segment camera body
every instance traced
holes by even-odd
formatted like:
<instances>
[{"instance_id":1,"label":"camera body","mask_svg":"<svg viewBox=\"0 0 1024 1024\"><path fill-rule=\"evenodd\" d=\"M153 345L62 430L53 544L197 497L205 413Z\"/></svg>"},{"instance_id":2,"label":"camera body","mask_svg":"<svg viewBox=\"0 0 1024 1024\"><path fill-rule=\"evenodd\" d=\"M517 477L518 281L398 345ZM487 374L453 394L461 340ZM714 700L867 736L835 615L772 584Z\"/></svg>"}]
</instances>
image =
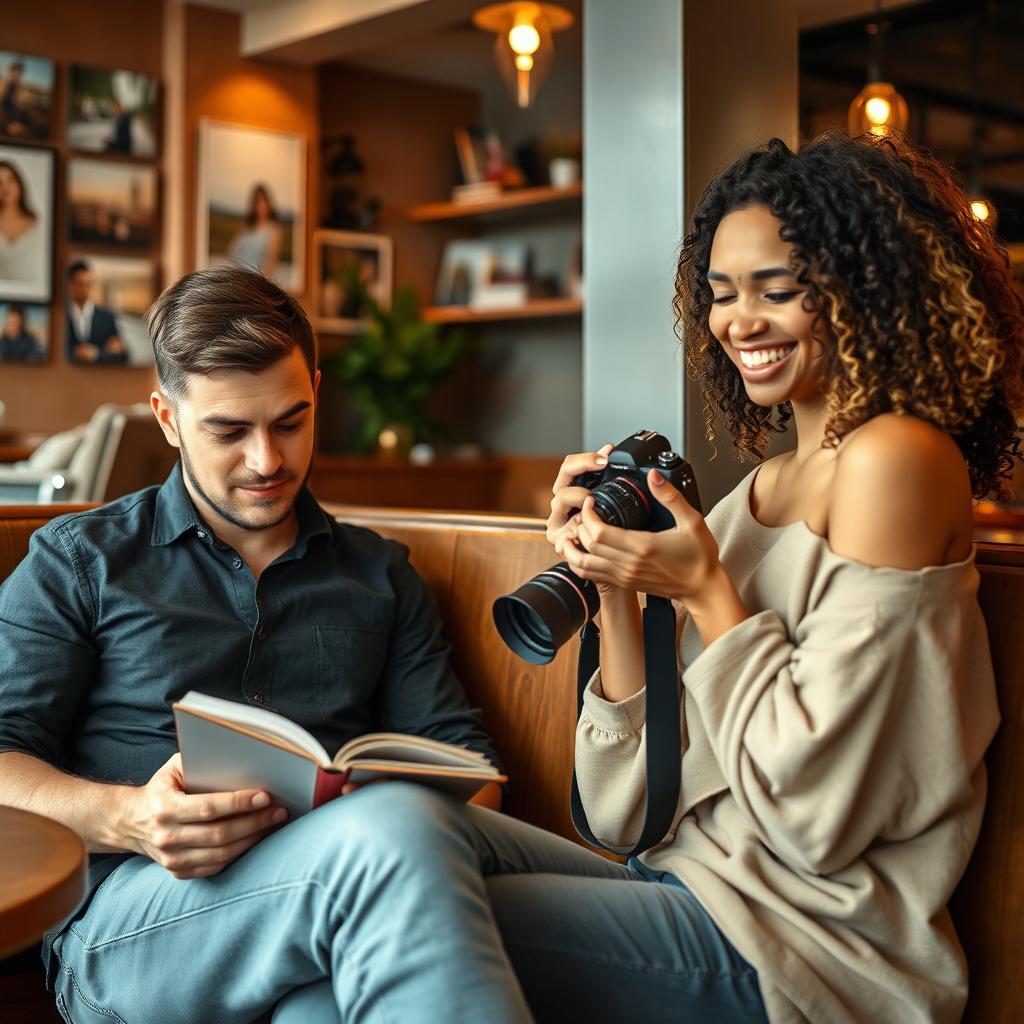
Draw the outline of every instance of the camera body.
<instances>
[{"instance_id":1,"label":"camera body","mask_svg":"<svg viewBox=\"0 0 1024 1024\"><path fill-rule=\"evenodd\" d=\"M605 468L576 476L571 482L592 492L596 513L604 522L626 529L658 532L674 526L673 514L652 495L649 474L656 471L698 511L702 511L695 478L690 465L672 450L664 435L641 429L614 447ZM492 609L497 630L512 651L532 664L546 664L553 659L559 647L595 616L600 604L596 585L577 576L564 561L536 575L511 594L497 598Z\"/></svg>"},{"instance_id":2,"label":"camera body","mask_svg":"<svg viewBox=\"0 0 1024 1024\"><path fill-rule=\"evenodd\" d=\"M653 431L640 430L616 446L608 457L608 465L601 470L586 472L573 479L572 484L591 490L597 514L604 522L623 528L658 532L672 527L675 521L670 511L652 495L649 476L655 470L699 512L701 507L695 476L689 464L673 450L665 437Z\"/></svg>"}]
</instances>

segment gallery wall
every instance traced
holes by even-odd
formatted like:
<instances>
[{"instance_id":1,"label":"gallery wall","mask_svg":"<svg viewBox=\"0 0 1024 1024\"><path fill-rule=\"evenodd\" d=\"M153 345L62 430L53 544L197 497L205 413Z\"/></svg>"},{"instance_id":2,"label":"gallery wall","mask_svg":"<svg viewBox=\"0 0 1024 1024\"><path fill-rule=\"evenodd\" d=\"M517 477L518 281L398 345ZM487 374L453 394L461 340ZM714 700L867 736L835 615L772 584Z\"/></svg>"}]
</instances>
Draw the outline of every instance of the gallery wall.
<instances>
[{"instance_id":1,"label":"gallery wall","mask_svg":"<svg viewBox=\"0 0 1024 1024\"><path fill-rule=\"evenodd\" d=\"M318 133L316 80L314 70L289 68L238 58L238 15L185 5L182 22L184 37L176 52L184 54L184 68L165 69L165 5L154 0L94 0L88 6L74 0L37 0L20 6L17 16L5 20L2 49L51 58L56 63L54 139L63 139L66 122L68 69L74 64L139 71L161 79L164 105L174 98L184 107L184 138L163 139L157 164L162 194L182 189L183 203L163 205L184 211L180 269L187 271L195 267L196 139L201 118L243 123L268 129L301 133L315 146ZM78 366L67 363L62 349L65 318L64 270L69 252L65 226L66 160L58 159L56 178L56 221L50 355L43 366L0 363L0 400L6 405L5 429L50 432L84 422L102 402L128 403L147 400L152 384L152 369L117 366ZM307 164L307 218L317 210L316 152L311 150ZM305 287L297 296L306 304L309 290L309 255L307 251ZM169 284L166 268L158 266L157 287ZM184 167L184 173L168 181L167 167ZM168 97L167 88L181 89L184 96ZM175 236L164 227L163 237Z\"/></svg>"}]
</instances>

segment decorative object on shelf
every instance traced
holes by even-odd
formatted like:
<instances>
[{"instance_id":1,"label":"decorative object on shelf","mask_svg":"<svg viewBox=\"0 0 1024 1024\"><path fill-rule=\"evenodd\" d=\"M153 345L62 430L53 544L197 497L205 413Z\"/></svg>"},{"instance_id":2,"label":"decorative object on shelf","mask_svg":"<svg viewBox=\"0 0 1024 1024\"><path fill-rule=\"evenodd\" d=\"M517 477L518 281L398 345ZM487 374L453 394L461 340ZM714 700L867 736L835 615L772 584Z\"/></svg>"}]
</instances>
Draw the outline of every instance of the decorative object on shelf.
<instances>
[{"instance_id":1,"label":"decorative object on shelf","mask_svg":"<svg viewBox=\"0 0 1024 1024\"><path fill-rule=\"evenodd\" d=\"M44 364L47 360L50 341L49 306L12 302L0 302L0 362L13 363Z\"/></svg>"},{"instance_id":2,"label":"decorative object on shelf","mask_svg":"<svg viewBox=\"0 0 1024 1024\"><path fill-rule=\"evenodd\" d=\"M867 26L867 32L871 36L870 55L867 72L867 83L851 104L848 114L848 133L852 138L866 133L882 136L894 130L905 131L909 121L909 110L906 102L891 83L883 80L884 34L889 25L881 19L881 0L875 0L875 20Z\"/></svg>"},{"instance_id":3,"label":"decorative object on shelf","mask_svg":"<svg viewBox=\"0 0 1024 1024\"><path fill-rule=\"evenodd\" d=\"M388 236L319 229L314 232L314 325L320 331L339 334L356 334L366 325L364 308L367 297L380 307L387 308L390 303L392 287L393 241Z\"/></svg>"},{"instance_id":4,"label":"decorative object on shelf","mask_svg":"<svg viewBox=\"0 0 1024 1024\"><path fill-rule=\"evenodd\" d=\"M498 135L478 127L457 128L454 133L455 146L462 182L452 188L451 197L453 202L475 202L492 198L504 190L522 188L525 183L525 177L519 168L508 162L502 141Z\"/></svg>"},{"instance_id":5,"label":"decorative object on shelf","mask_svg":"<svg viewBox=\"0 0 1024 1024\"><path fill-rule=\"evenodd\" d=\"M152 166L77 158L68 162L67 183L67 198L69 237L73 244L89 246L102 245L133 252L146 251L153 248L156 237L156 171Z\"/></svg>"},{"instance_id":6,"label":"decorative object on shelf","mask_svg":"<svg viewBox=\"0 0 1024 1024\"><path fill-rule=\"evenodd\" d=\"M435 302L440 306L468 306L478 309L503 309L514 308L525 304L529 296L531 260L530 250L524 243L513 241L490 241L461 239L448 242L445 248L438 279Z\"/></svg>"},{"instance_id":7,"label":"decorative object on shelf","mask_svg":"<svg viewBox=\"0 0 1024 1024\"><path fill-rule=\"evenodd\" d=\"M544 141L542 152L547 163L548 180L551 186L557 188L567 188L578 183L581 178L582 143L578 136L553 134Z\"/></svg>"},{"instance_id":8,"label":"decorative object on shelf","mask_svg":"<svg viewBox=\"0 0 1024 1024\"><path fill-rule=\"evenodd\" d=\"M350 390L366 416L356 440L357 451L380 453L385 442L388 454L406 456L414 443L453 438L450 426L427 415L427 403L440 383L449 375L465 347L465 336L459 331L442 332L438 326L421 320L414 289L407 287L396 291L391 309L383 309L367 295L364 301L368 311L367 324L346 348L325 357L321 362L324 371Z\"/></svg>"},{"instance_id":9,"label":"decorative object on shelf","mask_svg":"<svg viewBox=\"0 0 1024 1024\"><path fill-rule=\"evenodd\" d=\"M231 260L261 272L289 291L301 291L304 285L305 248L306 142L300 134L251 128L242 125L202 120L199 126L197 265L201 268Z\"/></svg>"},{"instance_id":10,"label":"decorative object on shelf","mask_svg":"<svg viewBox=\"0 0 1024 1024\"><path fill-rule=\"evenodd\" d=\"M149 260L74 254L68 261L65 315L65 353L68 361L80 365L112 365L153 366L153 353L144 315L156 297L154 266Z\"/></svg>"},{"instance_id":11,"label":"decorative object on shelf","mask_svg":"<svg viewBox=\"0 0 1024 1024\"><path fill-rule=\"evenodd\" d=\"M152 76L125 70L113 70L73 65L70 70L69 107L67 142L71 148L83 151L151 158L157 154L157 106L158 80Z\"/></svg>"},{"instance_id":12,"label":"decorative object on shelf","mask_svg":"<svg viewBox=\"0 0 1024 1024\"><path fill-rule=\"evenodd\" d=\"M54 77L54 62L46 58L0 50L0 135L20 141L34 141L50 139L53 130L52 119Z\"/></svg>"},{"instance_id":13,"label":"decorative object on shelf","mask_svg":"<svg viewBox=\"0 0 1024 1024\"><path fill-rule=\"evenodd\" d=\"M332 182L328 194L328 208L323 226L337 230L358 231L370 231L377 225L381 205L379 198L361 196L365 171L365 163L358 153L355 136L351 132L323 139L325 177Z\"/></svg>"},{"instance_id":14,"label":"decorative object on shelf","mask_svg":"<svg viewBox=\"0 0 1024 1024\"><path fill-rule=\"evenodd\" d=\"M518 107L525 108L532 103L551 66L554 49L552 33L569 27L574 20L571 12L557 4L513 0L509 2L493 4L478 10L473 16L473 22L479 28L496 33L494 53L499 70Z\"/></svg>"},{"instance_id":15,"label":"decorative object on shelf","mask_svg":"<svg viewBox=\"0 0 1024 1024\"><path fill-rule=\"evenodd\" d=\"M0 295L5 299L48 302L51 297L53 269L54 177L55 156L51 150L0 144Z\"/></svg>"}]
</instances>

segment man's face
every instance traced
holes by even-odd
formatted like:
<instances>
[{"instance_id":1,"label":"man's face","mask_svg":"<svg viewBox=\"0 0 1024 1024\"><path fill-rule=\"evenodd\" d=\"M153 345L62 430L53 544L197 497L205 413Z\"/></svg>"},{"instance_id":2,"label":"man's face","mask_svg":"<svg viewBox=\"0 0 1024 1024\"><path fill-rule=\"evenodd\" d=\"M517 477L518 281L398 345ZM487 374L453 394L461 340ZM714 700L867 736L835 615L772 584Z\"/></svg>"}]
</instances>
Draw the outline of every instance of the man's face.
<instances>
[{"instance_id":1,"label":"man's face","mask_svg":"<svg viewBox=\"0 0 1024 1024\"><path fill-rule=\"evenodd\" d=\"M79 306L83 306L89 299L92 288L93 276L91 271L87 270L80 270L73 275L70 282L69 289L72 300Z\"/></svg>"},{"instance_id":2,"label":"man's face","mask_svg":"<svg viewBox=\"0 0 1024 1024\"><path fill-rule=\"evenodd\" d=\"M311 382L308 366L297 347L288 356L256 375L240 370L224 370L189 376L188 394L172 408L154 405L168 441L180 449L187 486L202 514L209 520L211 515L243 529L256 531L277 526L288 518L311 467L314 435L314 407L320 372Z\"/></svg>"}]
</instances>

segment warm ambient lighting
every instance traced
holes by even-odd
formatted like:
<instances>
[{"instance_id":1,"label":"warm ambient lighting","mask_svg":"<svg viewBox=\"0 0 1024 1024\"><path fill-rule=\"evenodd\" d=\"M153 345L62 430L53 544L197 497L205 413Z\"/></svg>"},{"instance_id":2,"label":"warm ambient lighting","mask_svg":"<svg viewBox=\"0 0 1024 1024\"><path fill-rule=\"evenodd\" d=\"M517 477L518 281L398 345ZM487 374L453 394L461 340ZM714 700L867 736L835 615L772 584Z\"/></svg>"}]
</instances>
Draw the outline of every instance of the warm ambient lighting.
<instances>
[{"instance_id":1,"label":"warm ambient lighting","mask_svg":"<svg viewBox=\"0 0 1024 1024\"><path fill-rule=\"evenodd\" d=\"M573 14L559 5L515 0L479 9L473 16L475 26L496 33L494 54L500 72L518 106L523 109L532 103L550 68L554 49L552 33L569 27L573 21Z\"/></svg>"},{"instance_id":2,"label":"warm ambient lighting","mask_svg":"<svg viewBox=\"0 0 1024 1024\"><path fill-rule=\"evenodd\" d=\"M982 198L972 198L970 201L970 208L973 215L979 222L985 223L990 227L994 227L996 219L996 210L993 204L986 199Z\"/></svg>"},{"instance_id":3,"label":"warm ambient lighting","mask_svg":"<svg viewBox=\"0 0 1024 1024\"><path fill-rule=\"evenodd\" d=\"M905 99L899 94L891 83L878 81L868 83L851 104L849 112L849 134L853 137L866 133L882 136L894 130L906 131L909 120L909 110Z\"/></svg>"}]
</instances>

